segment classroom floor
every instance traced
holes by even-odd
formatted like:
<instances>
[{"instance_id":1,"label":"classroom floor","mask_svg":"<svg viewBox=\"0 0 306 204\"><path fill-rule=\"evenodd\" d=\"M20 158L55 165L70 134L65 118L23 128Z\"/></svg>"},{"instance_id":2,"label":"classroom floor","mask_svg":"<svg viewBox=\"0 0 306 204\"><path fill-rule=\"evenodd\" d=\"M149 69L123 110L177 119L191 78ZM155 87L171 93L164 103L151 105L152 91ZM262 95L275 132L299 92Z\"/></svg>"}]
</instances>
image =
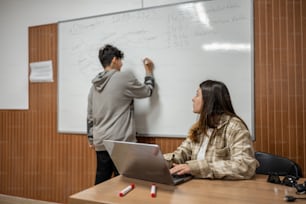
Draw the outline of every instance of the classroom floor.
<instances>
[{"instance_id":1,"label":"classroom floor","mask_svg":"<svg viewBox=\"0 0 306 204\"><path fill-rule=\"evenodd\" d=\"M0 194L0 203L3 204L22 204L20 203L25 204L58 204L58 203L43 201L36 200L19 197L13 196L8 195Z\"/></svg>"}]
</instances>

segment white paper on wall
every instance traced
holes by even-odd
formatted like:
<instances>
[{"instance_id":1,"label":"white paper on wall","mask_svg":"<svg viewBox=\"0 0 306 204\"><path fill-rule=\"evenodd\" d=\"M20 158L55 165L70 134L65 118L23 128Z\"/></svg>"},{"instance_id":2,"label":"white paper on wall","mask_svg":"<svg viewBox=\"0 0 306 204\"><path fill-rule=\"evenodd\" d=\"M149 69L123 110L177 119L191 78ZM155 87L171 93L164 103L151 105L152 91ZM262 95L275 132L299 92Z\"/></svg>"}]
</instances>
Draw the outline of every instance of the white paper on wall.
<instances>
[{"instance_id":1,"label":"white paper on wall","mask_svg":"<svg viewBox=\"0 0 306 204\"><path fill-rule=\"evenodd\" d=\"M30 71L31 69L30 76L30 81L33 82L53 82L53 71L52 62L50 59L49 61L45 61L35 62L30 63Z\"/></svg>"}]
</instances>

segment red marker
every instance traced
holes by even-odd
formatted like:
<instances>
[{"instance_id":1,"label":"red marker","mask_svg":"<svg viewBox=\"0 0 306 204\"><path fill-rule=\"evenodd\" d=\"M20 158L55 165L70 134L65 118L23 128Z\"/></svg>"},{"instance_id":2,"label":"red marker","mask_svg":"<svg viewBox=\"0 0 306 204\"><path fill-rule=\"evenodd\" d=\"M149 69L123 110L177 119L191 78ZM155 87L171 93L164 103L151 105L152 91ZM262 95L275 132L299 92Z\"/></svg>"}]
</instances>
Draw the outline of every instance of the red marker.
<instances>
[{"instance_id":1,"label":"red marker","mask_svg":"<svg viewBox=\"0 0 306 204\"><path fill-rule=\"evenodd\" d=\"M151 196L152 198L156 197L156 186L157 185L153 184L151 186Z\"/></svg>"},{"instance_id":2,"label":"red marker","mask_svg":"<svg viewBox=\"0 0 306 204\"><path fill-rule=\"evenodd\" d=\"M122 197L132 190L133 189L135 188L135 184L131 183L133 184L131 184L125 188L123 190L119 192L119 196Z\"/></svg>"}]
</instances>

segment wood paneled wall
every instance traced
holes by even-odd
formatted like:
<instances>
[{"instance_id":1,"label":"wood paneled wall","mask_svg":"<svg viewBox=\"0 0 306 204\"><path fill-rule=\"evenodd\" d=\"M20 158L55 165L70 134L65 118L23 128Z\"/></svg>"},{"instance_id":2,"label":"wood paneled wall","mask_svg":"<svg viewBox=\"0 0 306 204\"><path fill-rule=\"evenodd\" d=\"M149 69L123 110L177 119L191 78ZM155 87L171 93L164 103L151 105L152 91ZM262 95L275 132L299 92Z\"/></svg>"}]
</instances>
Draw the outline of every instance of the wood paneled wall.
<instances>
[{"instance_id":1,"label":"wood paneled wall","mask_svg":"<svg viewBox=\"0 0 306 204\"><path fill-rule=\"evenodd\" d=\"M256 140L255 145L255 149L289 157L299 163L302 167L306 176L306 106L306 1L302 0L255 0L254 8L255 26L255 128Z\"/></svg>"},{"instance_id":2,"label":"wood paneled wall","mask_svg":"<svg viewBox=\"0 0 306 204\"><path fill-rule=\"evenodd\" d=\"M29 62L52 60L54 71L54 83L30 83L29 88L29 110L0 110L0 193L48 201L66 203L69 195L80 191L93 185L95 173L95 153L88 148L86 135L62 134L57 134L57 24L29 27ZM254 0L255 61L255 126L256 140L254 144L257 151L264 151L288 157L298 162L303 169L303 173L306 177L306 141L305 137L306 129L306 67L305 63L306 55L306 0ZM183 138L162 138L140 137L139 142L156 143L160 145L164 152L173 151L180 143Z\"/></svg>"}]
</instances>

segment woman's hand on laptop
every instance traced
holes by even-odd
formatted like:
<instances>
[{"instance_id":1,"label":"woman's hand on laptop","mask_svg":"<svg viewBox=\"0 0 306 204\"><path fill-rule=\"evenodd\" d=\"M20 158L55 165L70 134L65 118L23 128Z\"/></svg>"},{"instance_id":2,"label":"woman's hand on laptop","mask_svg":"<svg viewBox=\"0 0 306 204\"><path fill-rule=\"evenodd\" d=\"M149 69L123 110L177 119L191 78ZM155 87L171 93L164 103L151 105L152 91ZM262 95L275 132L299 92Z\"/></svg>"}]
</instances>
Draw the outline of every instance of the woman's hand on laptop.
<instances>
[{"instance_id":1,"label":"woman's hand on laptop","mask_svg":"<svg viewBox=\"0 0 306 204\"><path fill-rule=\"evenodd\" d=\"M170 169L170 173L173 174L181 175L186 174L190 174L191 170L189 166L186 164L179 164L173 163L173 167Z\"/></svg>"}]
</instances>

